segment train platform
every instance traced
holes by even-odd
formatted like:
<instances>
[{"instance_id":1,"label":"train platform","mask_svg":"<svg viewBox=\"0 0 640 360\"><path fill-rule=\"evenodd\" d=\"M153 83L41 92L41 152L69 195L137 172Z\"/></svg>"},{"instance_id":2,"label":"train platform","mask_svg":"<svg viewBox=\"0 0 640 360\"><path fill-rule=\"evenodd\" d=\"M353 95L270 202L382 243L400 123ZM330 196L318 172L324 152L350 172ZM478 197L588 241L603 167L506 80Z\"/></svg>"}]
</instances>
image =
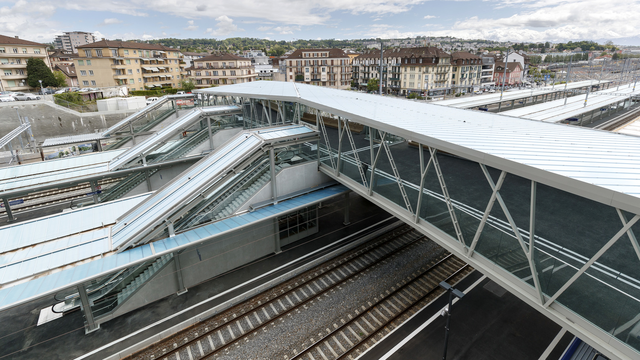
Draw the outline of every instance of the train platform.
<instances>
[{"instance_id":1,"label":"train platform","mask_svg":"<svg viewBox=\"0 0 640 360\"><path fill-rule=\"evenodd\" d=\"M465 296L452 305L447 360L514 360L559 359L573 337L570 333L563 332L561 327L477 271L460 282L455 288L465 292ZM364 360L441 359L443 355L446 317L441 316L442 310L447 306L448 296L442 296L436 300L357 359Z\"/></svg>"}]
</instances>

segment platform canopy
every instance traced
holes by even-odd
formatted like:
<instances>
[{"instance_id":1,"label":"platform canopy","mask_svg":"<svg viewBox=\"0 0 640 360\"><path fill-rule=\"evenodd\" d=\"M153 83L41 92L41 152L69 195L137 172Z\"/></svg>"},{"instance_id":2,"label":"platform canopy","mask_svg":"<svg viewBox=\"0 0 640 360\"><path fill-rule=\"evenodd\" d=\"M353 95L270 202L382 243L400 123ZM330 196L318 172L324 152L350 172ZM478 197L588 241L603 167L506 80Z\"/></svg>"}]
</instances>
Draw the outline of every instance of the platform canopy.
<instances>
[{"instance_id":1,"label":"platform canopy","mask_svg":"<svg viewBox=\"0 0 640 360\"><path fill-rule=\"evenodd\" d=\"M559 122L574 117L578 117L583 114L587 114L593 111L605 110L608 106L628 100L630 96L633 97L640 95L640 86L635 91L632 87L624 86L619 89L613 88L592 93L573 96L568 98L565 105L565 98L502 112L501 114L535 120L550 122Z\"/></svg>"}]
</instances>

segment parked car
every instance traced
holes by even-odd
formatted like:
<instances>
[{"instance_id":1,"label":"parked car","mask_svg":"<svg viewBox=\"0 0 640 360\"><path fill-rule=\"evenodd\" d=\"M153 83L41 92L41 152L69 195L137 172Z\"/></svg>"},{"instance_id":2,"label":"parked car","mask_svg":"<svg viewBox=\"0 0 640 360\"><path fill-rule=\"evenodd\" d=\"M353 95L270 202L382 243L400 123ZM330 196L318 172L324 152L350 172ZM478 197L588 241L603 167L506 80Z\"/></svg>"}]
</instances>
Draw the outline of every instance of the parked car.
<instances>
[{"instance_id":1,"label":"parked car","mask_svg":"<svg viewBox=\"0 0 640 360\"><path fill-rule=\"evenodd\" d=\"M8 94L6 95L0 95L0 102L13 102L17 100L13 97L13 95Z\"/></svg>"},{"instance_id":2,"label":"parked car","mask_svg":"<svg viewBox=\"0 0 640 360\"><path fill-rule=\"evenodd\" d=\"M159 99L158 97L148 97L146 100L146 104L147 106L151 104Z\"/></svg>"},{"instance_id":3,"label":"parked car","mask_svg":"<svg viewBox=\"0 0 640 360\"><path fill-rule=\"evenodd\" d=\"M175 94L180 95L185 95L186 94L185 91L179 91Z\"/></svg>"},{"instance_id":4,"label":"parked car","mask_svg":"<svg viewBox=\"0 0 640 360\"><path fill-rule=\"evenodd\" d=\"M35 94L23 93L16 93L13 95L16 100L21 101L36 100L40 100L40 96L34 95Z\"/></svg>"},{"instance_id":5,"label":"parked car","mask_svg":"<svg viewBox=\"0 0 640 360\"><path fill-rule=\"evenodd\" d=\"M69 92L79 92L81 89L77 87L71 87L70 89L69 87Z\"/></svg>"},{"instance_id":6,"label":"parked car","mask_svg":"<svg viewBox=\"0 0 640 360\"><path fill-rule=\"evenodd\" d=\"M487 92L492 93L494 93L497 92L493 89L491 89Z\"/></svg>"},{"instance_id":7,"label":"parked car","mask_svg":"<svg viewBox=\"0 0 640 360\"><path fill-rule=\"evenodd\" d=\"M83 89L79 89L78 92L88 92L91 90L88 88L81 88Z\"/></svg>"},{"instance_id":8,"label":"parked car","mask_svg":"<svg viewBox=\"0 0 640 360\"><path fill-rule=\"evenodd\" d=\"M43 88L37 93L41 95L54 94L56 91L54 89L48 88Z\"/></svg>"}]
</instances>

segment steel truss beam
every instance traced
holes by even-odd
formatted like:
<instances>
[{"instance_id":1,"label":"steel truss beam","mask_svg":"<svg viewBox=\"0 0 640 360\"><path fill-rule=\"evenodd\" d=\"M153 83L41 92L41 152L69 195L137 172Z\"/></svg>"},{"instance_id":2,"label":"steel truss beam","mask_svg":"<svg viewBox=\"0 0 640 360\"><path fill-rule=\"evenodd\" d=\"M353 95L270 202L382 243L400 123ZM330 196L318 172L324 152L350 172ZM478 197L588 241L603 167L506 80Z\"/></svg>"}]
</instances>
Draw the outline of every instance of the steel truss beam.
<instances>
[{"instance_id":1,"label":"steel truss beam","mask_svg":"<svg viewBox=\"0 0 640 360\"><path fill-rule=\"evenodd\" d=\"M451 219L453 223L454 227L458 240L461 244L465 244L463 236L454 210L451 201L448 191L437 157L437 149L429 147L429 149L441 188Z\"/></svg>"},{"instance_id":2,"label":"steel truss beam","mask_svg":"<svg viewBox=\"0 0 640 360\"><path fill-rule=\"evenodd\" d=\"M348 119L344 119L339 116L339 123L342 119L344 122L344 128L351 146L354 157L356 161L359 172L364 186L368 188L368 183L366 179L366 175L363 168L363 162L360 160L353 136L350 130L349 121Z\"/></svg>"}]
</instances>

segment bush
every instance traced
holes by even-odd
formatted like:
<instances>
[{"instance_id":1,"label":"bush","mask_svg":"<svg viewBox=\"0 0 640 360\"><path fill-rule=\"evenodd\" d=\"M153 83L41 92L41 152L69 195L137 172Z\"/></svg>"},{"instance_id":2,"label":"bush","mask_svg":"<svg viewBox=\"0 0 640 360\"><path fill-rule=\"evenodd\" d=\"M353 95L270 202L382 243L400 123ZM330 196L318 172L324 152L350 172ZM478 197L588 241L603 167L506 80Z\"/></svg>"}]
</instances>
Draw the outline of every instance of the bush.
<instances>
[{"instance_id":1,"label":"bush","mask_svg":"<svg viewBox=\"0 0 640 360\"><path fill-rule=\"evenodd\" d=\"M461 95L461 93L457 93L456 92L455 97L460 97Z\"/></svg>"},{"instance_id":2,"label":"bush","mask_svg":"<svg viewBox=\"0 0 640 360\"><path fill-rule=\"evenodd\" d=\"M416 93L412 93L408 95L408 98L411 99L424 100L425 98L421 96Z\"/></svg>"},{"instance_id":3,"label":"bush","mask_svg":"<svg viewBox=\"0 0 640 360\"><path fill-rule=\"evenodd\" d=\"M54 99L58 99L62 100L66 102L82 105L84 102L83 98L81 94L77 92L64 92L66 93L58 94L54 94Z\"/></svg>"},{"instance_id":4,"label":"bush","mask_svg":"<svg viewBox=\"0 0 640 360\"><path fill-rule=\"evenodd\" d=\"M172 94L176 94L179 89L169 88L165 88L167 89L149 90L139 90L131 91L128 93L132 96L160 96Z\"/></svg>"}]
</instances>

